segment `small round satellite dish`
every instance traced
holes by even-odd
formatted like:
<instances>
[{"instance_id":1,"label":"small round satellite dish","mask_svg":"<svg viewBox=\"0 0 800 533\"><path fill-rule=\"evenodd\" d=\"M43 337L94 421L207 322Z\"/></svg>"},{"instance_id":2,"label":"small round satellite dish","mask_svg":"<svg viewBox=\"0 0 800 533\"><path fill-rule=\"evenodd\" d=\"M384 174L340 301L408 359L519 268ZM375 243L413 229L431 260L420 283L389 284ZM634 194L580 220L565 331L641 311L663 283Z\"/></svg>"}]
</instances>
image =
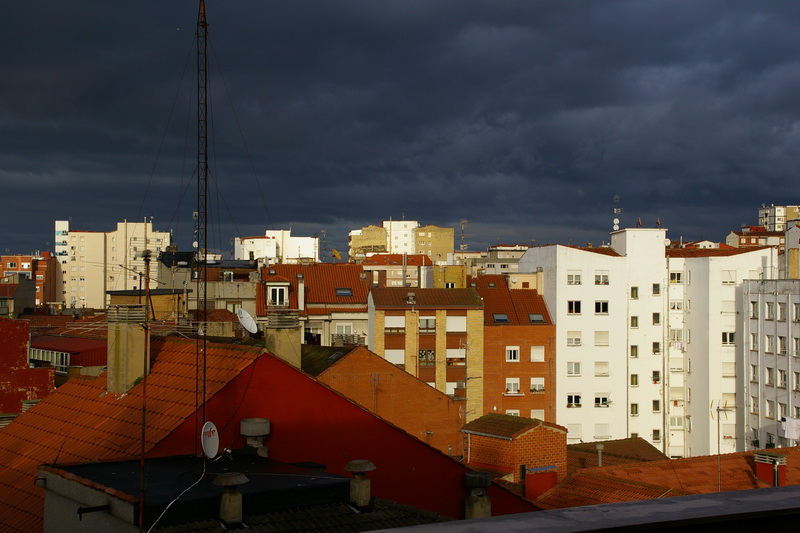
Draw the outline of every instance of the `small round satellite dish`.
<instances>
[{"instance_id":1,"label":"small round satellite dish","mask_svg":"<svg viewBox=\"0 0 800 533\"><path fill-rule=\"evenodd\" d=\"M213 422L208 421L203 426L201 434L201 443L204 454L209 458L213 459L217 454L219 447L219 436L217 428Z\"/></svg>"},{"instance_id":2,"label":"small round satellite dish","mask_svg":"<svg viewBox=\"0 0 800 533\"><path fill-rule=\"evenodd\" d=\"M613 230L615 231L619 230L619 226L618 224L614 224L613 226Z\"/></svg>"},{"instance_id":3,"label":"small round satellite dish","mask_svg":"<svg viewBox=\"0 0 800 533\"><path fill-rule=\"evenodd\" d=\"M664 245L668 247L669 246L671 245L671 240L667 238L667 239L664 240Z\"/></svg>"},{"instance_id":4,"label":"small round satellite dish","mask_svg":"<svg viewBox=\"0 0 800 533\"><path fill-rule=\"evenodd\" d=\"M197 249L199 244L196 240L192 242L192 247L196 249L196 247Z\"/></svg>"},{"instance_id":5,"label":"small round satellite dish","mask_svg":"<svg viewBox=\"0 0 800 533\"><path fill-rule=\"evenodd\" d=\"M612 224L618 225L620 221L618 218L614 218L612 222L614 223Z\"/></svg>"},{"instance_id":6,"label":"small round satellite dish","mask_svg":"<svg viewBox=\"0 0 800 533\"><path fill-rule=\"evenodd\" d=\"M252 316L245 310L239 307L236 312L240 323L249 333L254 334L258 333L258 328L256 323Z\"/></svg>"}]
</instances>

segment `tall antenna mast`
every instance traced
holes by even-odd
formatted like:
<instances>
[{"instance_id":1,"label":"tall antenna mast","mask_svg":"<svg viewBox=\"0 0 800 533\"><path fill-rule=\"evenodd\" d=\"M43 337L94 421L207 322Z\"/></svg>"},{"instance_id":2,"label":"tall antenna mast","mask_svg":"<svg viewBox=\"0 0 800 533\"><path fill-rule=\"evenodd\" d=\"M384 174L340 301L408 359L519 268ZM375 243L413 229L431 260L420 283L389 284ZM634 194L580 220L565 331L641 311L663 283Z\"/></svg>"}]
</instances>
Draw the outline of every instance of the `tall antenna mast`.
<instances>
[{"instance_id":1,"label":"tall antenna mast","mask_svg":"<svg viewBox=\"0 0 800 533\"><path fill-rule=\"evenodd\" d=\"M459 246L460 251L465 251L468 249L468 245L465 241L465 235L464 231L468 221L467 219L461 219L460 224L461 229L460 242L460 248Z\"/></svg>"},{"instance_id":2,"label":"tall antenna mast","mask_svg":"<svg viewBox=\"0 0 800 533\"><path fill-rule=\"evenodd\" d=\"M613 231L619 230L620 226L619 227L620 221L619 216L622 212L621 201L621 195L613 195L613 214L612 227Z\"/></svg>"},{"instance_id":3,"label":"tall antenna mast","mask_svg":"<svg viewBox=\"0 0 800 533\"><path fill-rule=\"evenodd\" d=\"M208 194L208 61L207 53L208 35L204 0L200 0L197 27L197 121L198 125L197 140L197 211L195 231L196 237L195 246L196 250L195 273L197 295L199 328L205 328L206 320L207 295L206 290L208 248L207 244L208 230L207 226ZM202 419L206 419L205 407L206 395L206 352L207 342L205 329L201 333L198 328L197 347L198 367L202 361L202 374L196 377L199 383L201 377L202 386L198 383L196 389L196 407L202 406Z\"/></svg>"}]
</instances>

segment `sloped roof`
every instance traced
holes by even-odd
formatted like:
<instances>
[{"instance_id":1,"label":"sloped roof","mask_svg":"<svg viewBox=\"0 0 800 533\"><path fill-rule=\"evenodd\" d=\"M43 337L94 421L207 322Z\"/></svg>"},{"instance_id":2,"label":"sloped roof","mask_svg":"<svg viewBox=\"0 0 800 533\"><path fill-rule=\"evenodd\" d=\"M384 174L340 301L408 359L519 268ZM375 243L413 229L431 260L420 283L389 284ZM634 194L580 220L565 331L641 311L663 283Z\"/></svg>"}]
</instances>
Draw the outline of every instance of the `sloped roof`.
<instances>
[{"instance_id":1,"label":"sloped roof","mask_svg":"<svg viewBox=\"0 0 800 533\"><path fill-rule=\"evenodd\" d=\"M141 450L142 384L135 385L126 395L106 393L106 379L105 374L93 379L71 379L0 431L0 463L6 466L0 472L0 530L41 531L43 511L43 490L35 485L36 470L39 464L97 461L135 457ZM195 412L196 345L194 340L181 339L153 340L151 346L152 370L147 379L147 426L145 452L150 450ZM209 343L206 352L206 392L211 397L263 353L263 349L231 345L216 345Z\"/></svg>"},{"instance_id":2,"label":"sloped roof","mask_svg":"<svg viewBox=\"0 0 800 533\"><path fill-rule=\"evenodd\" d=\"M106 350L107 344L106 340L87 338L54 336L45 335L41 336L31 337L30 342L31 348L35 348L54 351L73 353L71 354L100 349Z\"/></svg>"},{"instance_id":3,"label":"sloped roof","mask_svg":"<svg viewBox=\"0 0 800 533\"><path fill-rule=\"evenodd\" d=\"M612 248L608 246L597 247L589 246L583 247L571 245L564 245L567 247L583 251L604 255L616 257L621 257L619 253Z\"/></svg>"},{"instance_id":4,"label":"sloped roof","mask_svg":"<svg viewBox=\"0 0 800 533\"><path fill-rule=\"evenodd\" d=\"M356 347L333 347L304 344L301 345L301 367L304 372L316 377L337 361L352 351Z\"/></svg>"},{"instance_id":5,"label":"sloped roof","mask_svg":"<svg viewBox=\"0 0 800 533\"><path fill-rule=\"evenodd\" d=\"M455 289L417 288L373 288L371 292L375 306L379 308L419 308L423 307L436 308L455 308L459 307L474 308L482 307L481 299L475 288ZM414 293L414 303L408 303L408 293Z\"/></svg>"},{"instance_id":6,"label":"sloped roof","mask_svg":"<svg viewBox=\"0 0 800 533\"><path fill-rule=\"evenodd\" d=\"M566 433L566 428L553 423L547 422L537 419L501 414L489 413L474 420L463 427L462 431L466 433L476 434L510 440L524 432L539 426L544 426L560 430Z\"/></svg>"},{"instance_id":7,"label":"sloped roof","mask_svg":"<svg viewBox=\"0 0 800 533\"><path fill-rule=\"evenodd\" d=\"M375 254L365 259L361 264L367 266L402 266L404 261L404 254ZM426 254L414 254L412 255L405 255L405 264L410 267L429 266L434 264Z\"/></svg>"},{"instance_id":8,"label":"sloped roof","mask_svg":"<svg viewBox=\"0 0 800 533\"><path fill-rule=\"evenodd\" d=\"M493 314L505 314L508 318L508 322L501 325L531 325L530 314L541 314L545 322L538 324L550 325L552 323L543 297L534 290L530 289L509 289L504 275L484 275L468 279L470 284L475 284L478 292L483 300L485 321L486 325L496 325L492 318Z\"/></svg>"},{"instance_id":9,"label":"sloped roof","mask_svg":"<svg viewBox=\"0 0 800 533\"><path fill-rule=\"evenodd\" d=\"M754 247L734 248L665 248L666 256L672 258L714 257L722 257L739 255L767 249L773 249L769 246L752 246Z\"/></svg>"},{"instance_id":10,"label":"sloped roof","mask_svg":"<svg viewBox=\"0 0 800 533\"><path fill-rule=\"evenodd\" d=\"M238 323L238 316L234 313L226 309L208 309L206 312L206 322L227 322ZM189 311L189 313L193 318L199 316L199 310L194 309Z\"/></svg>"},{"instance_id":11,"label":"sloped roof","mask_svg":"<svg viewBox=\"0 0 800 533\"><path fill-rule=\"evenodd\" d=\"M13 297L19 285L11 283L0 283L0 298L8 298Z\"/></svg>"},{"instance_id":12,"label":"sloped roof","mask_svg":"<svg viewBox=\"0 0 800 533\"><path fill-rule=\"evenodd\" d=\"M641 437L603 441L602 461L604 466L609 466L670 459L666 455ZM593 442L582 443L567 445L567 466L569 475L581 469L596 467L598 462L597 443Z\"/></svg>"},{"instance_id":13,"label":"sloped roof","mask_svg":"<svg viewBox=\"0 0 800 533\"><path fill-rule=\"evenodd\" d=\"M690 494L703 494L716 492L720 491L733 491L768 487L772 485L758 479L755 474L753 451L721 455L718 460L717 455L590 468L578 471L536 500L537 505L547 509L629 501L640 499L669 497ZM781 448L776 452L786 455L785 485L800 485L800 448Z\"/></svg>"}]
</instances>

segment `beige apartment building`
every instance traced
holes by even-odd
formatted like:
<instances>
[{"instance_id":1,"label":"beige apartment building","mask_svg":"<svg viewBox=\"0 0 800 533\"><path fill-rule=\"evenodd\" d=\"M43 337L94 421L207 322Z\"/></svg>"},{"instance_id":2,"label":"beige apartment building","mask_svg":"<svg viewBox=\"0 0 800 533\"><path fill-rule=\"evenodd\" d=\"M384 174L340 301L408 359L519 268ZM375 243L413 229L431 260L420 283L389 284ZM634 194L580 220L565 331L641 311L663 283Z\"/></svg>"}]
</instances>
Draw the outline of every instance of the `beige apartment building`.
<instances>
[{"instance_id":1,"label":"beige apartment building","mask_svg":"<svg viewBox=\"0 0 800 533\"><path fill-rule=\"evenodd\" d=\"M72 230L68 220L55 221L55 253L61 267L62 281L61 300L65 307L104 309L108 304L107 291L116 290L144 289L145 261L143 252L148 249L151 254L150 289L158 289L158 254L171 244L171 233L154 231L152 222L130 222L126 220L118 223L115 231L103 232Z\"/></svg>"},{"instance_id":2,"label":"beige apartment building","mask_svg":"<svg viewBox=\"0 0 800 533\"><path fill-rule=\"evenodd\" d=\"M425 254L436 264L445 264L449 253L454 251L454 229L441 227L432 225L422 226L416 221L390 221L382 221L382 226L371 225L360 229L349 231L349 248L348 252L350 262L360 263L367 257L379 253L408 254Z\"/></svg>"}]
</instances>

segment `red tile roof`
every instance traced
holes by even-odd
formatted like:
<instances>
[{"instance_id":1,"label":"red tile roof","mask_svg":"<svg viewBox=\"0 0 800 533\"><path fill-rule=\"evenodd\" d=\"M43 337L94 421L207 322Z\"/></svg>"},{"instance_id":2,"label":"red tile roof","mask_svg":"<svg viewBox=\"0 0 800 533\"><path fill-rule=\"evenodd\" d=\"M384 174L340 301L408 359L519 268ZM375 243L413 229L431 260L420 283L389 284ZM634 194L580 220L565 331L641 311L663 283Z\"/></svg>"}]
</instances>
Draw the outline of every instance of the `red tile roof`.
<instances>
[{"instance_id":1,"label":"red tile roof","mask_svg":"<svg viewBox=\"0 0 800 533\"><path fill-rule=\"evenodd\" d=\"M8 298L13 297L19 285L10 283L2 283L0 286L0 297L4 298Z\"/></svg>"},{"instance_id":2,"label":"red tile roof","mask_svg":"<svg viewBox=\"0 0 800 533\"><path fill-rule=\"evenodd\" d=\"M359 309L359 312L366 312L369 289L369 284L365 276L362 280L363 268L359 265L344 263L319 263L310 265L300 265L278 264L262 268L261 273L262 280L271 281L270 276L279 276L290 283L289 294L289 308L294 309L299 309L298 300L298 273L303 275L306 306L314 304L330 304ZM257 286L256 306L257 310L257 315L262 316L267 314L265 285L260 282ZM337 288L351 288L352 296L339 296L335 293Z\"/></svg>"},{"instance_id":3,"label":"red tile roof","mask_svg":"<svg viewBox=\"0 0 800 533\"><path fill-rule=\"evenodd\" d=\"M462 431L466 433L478 434L488 436L509 440L531 429L542 426L558 429L566 433L567 429L554 423L524 417L492 413L488 413L470 422L463 427Z\"/></svg>"},{"instance_id":4,"label":"red tile roof","mask_svg":"<svg viewBox=\"0 0 800 533\"><path fill-rule=\"evenodd\" d=\"M754 247L736 248L693 248L689 249L685 248L665 248L666 257L675 258L708 257L716 257L733 256L766 249L773 249L769 246L752 246Z\"/></svg>"},{"instance_id":5,"label":"red tile roof","mask_svg":"<svg viewBox=\"0 0 800 533\"><path fill-rule=\"evenodd\" d=\"M371 294L376 308L435 308L439 309L454 308L481 308L482 304L479 294L474 288L458 289L414 288L373 288ZM409 304L408 293L414 293L414 302Z\"/></svg>"},{"instance_id":6,"label":"red tile roof","mask_svg":"<svg viewBox=\"0 0 800 533\"><path fill-rule=\"evenodd\" d=\"M36 531L42 529L43 503L43 490L34 483L38 465L46 463L66 463L131 458L140 452L141 426L142 384L136 385L126 395L106 394L106 380L104 374L95 379L72 379L42 400L33 408L18 417L0 432L0 462L4 467L0 472L0 530ZM151 374L147 378L147 415L146 450L150 450L195 412L196 346L194 340L176 339L159 340L153 339L150 351L154 360ZM206 354L206 393L211 397L257 358L263 351L257 348L209 343Z\"/></svg>"},{"instance_id":7,"label":"red tile roof","mask_svg":"<svg viewBox=\"0 0 800 533\"><path fill-rule=\"evenodd\" d=\"M620 254L610 247L606 246L600 247L593 247L591 246L583 247L571 245L567 245L567 247L576 249L588 252L596 253L602 255L617 257L621 257Z\"/></svg>"},{"instance_id":8,"label":"red tile roof","mask_svg":"<svg viewBox=\"0 0 800 533\"><path fill-rule=\"evenodd\" d=\"M376 254L365 259L362 263L362 265L373 266L399 266L403 265L403 254ZM429 266L434 264L426 254L415 254L413 255L405 255L405 264L410 267Z\"/></svg>"},{"instance_id":9,"label":"red tile roof","mask_svg":"<svg viewBox=\"0 0 800 533\"><path fill-rule=\"evenodd\" d=\"M546 305L542 296L532 289L509 289L504 275L485 275L468 279L470 285L474 284L483 300L484 307L485 325L531 325L530 314L541 314L544 320L542 324L547 325L552 324ZM492 318L494 314L506 314L509 322L501 324L496 324Z\"/></svg>"},{"instance_id":10,"label":"red tile roof","mask_svg":"<svg viewBox=\"0 0 800 533\"><path fill-rule=\"evenodd\" d=\"M603 441L602 461L604 466L609 466L670 459L651 444L640 437ZM582 469L596 467L598 462L597 443L592 442L567 445L568 474L571 474Z\"/></svg>"}]
</instances>

